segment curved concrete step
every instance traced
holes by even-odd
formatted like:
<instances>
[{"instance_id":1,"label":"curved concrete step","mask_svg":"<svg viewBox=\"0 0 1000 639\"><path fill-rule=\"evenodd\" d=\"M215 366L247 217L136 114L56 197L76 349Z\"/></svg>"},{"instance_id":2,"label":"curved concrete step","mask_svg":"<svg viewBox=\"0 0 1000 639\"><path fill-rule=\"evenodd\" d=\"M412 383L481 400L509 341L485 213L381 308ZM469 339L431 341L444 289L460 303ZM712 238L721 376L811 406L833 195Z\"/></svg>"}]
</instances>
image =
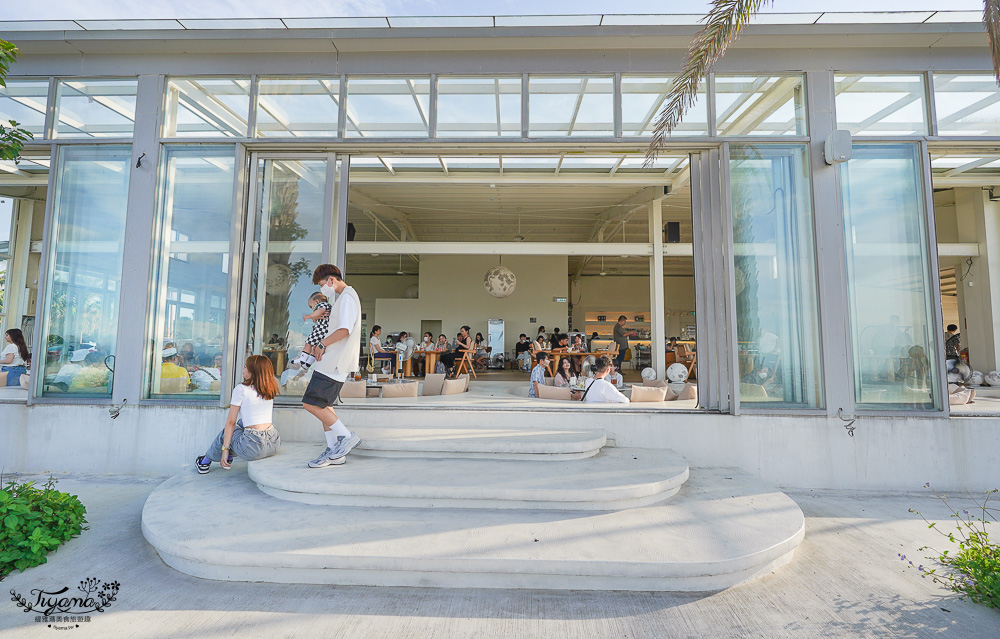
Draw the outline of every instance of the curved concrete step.
<instances>
[{"instance_id":1,"label":"curved concrete step","mask_svg":"<svg viewBox=\"0 0 1000 639\"><path fill-rule=\"evenodd\" d=\"M292 443L283 445L276 456L248 463L248 474L263 492L281 499L319 505L427 508L456 508L610 510L649 505L673 496L688 477L688 466L682 458L670 451L609 448L591 458L545 464L521 459L399 458L355 457L352 453L344 465L317 469L308 468L306 462L322 453L323 445Z\"/></svg>"},{"instance_id":2,"label":"curved concrete step","mask_svg":"<svg viewBox=\"0 0 1000 639\"><path fill-rule=\"evenodd\" d=\"M512 511L394 508L321 507L280 500L261 493L241 471L223 472L216 467L208 476L189 472L169 479L151 493L143 509L142 532L168 565L193 576L222 580L384 586L491 587L555 589L705 591L725 588L767 573L790 561L804 533L804 518L797 504L776 489L728 470L697 471L673 500L654 506L602 513L530 510ZM232 517L215 517L221 503ZM207 516L206 525L191 525Z\"/></svg>"},{"instance_id":3,"label":"curved concrete step","mask_svg":"<svg viewBox=\"0 0 1000 639\"><path fill-rule=\"evenodd\" d=\"M607 442L605 430L601 429L578 429L472 428L365 428L360 432L364 439L353 455L400 457L449 457L507 459L561 460L586 458L597 454Z\"/></svg>"}]
</instances>

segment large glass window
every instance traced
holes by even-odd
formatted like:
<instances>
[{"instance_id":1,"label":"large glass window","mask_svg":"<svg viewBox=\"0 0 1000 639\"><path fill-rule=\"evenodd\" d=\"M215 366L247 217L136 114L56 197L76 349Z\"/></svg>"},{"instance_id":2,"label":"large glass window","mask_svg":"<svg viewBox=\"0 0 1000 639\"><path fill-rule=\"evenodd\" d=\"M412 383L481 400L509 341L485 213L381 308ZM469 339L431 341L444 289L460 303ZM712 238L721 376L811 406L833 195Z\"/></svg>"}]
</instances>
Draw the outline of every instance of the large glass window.
<instances>
[{"instance_id":1,"label":"large glass window","mask_svg":"<svg viewBox=\"0 0 1000 639\"><path fill-rule=\"evenodd\" d=\"M529 136L536 137L605 136L614 136L614 83L612 76L539 76L531 75L529 79Z\"/></svg>"},{"instance_id":2,"label":"large glass window","mask_svg":"<svg viewBox=\"0 0 1000 639\"><path fill-rule=\"evenodd\" d=\"M730 164L737 330L741 404L817 408L822 406L813 221L806 148L802 146L733 145Z\"/></svg>"},{"instance_id":3,"label":"large glass window","mask_svg":"<svg viewBox=\"0 0 1000 639\"><path fill-rule=\"evenodd\" d=\"M854 145L853 159L841 166L851 325L854 357L854 377L856 401L861 408L900 408L920 410L940 410L941 394L938 385L938 361L933 318L935 312L929 270L930 259L923 198L923 185L917 146L912 144L893 145Z\"/></svg>"},{"instance_id":4,"label":"large glass window","mask_svg":"<svg viewBox=\"0 0 1000 639\"><path fill-rule=\"evenodd\" d=\"M14 200L9 197L1 197L0 202L0 331L5 327L5 294L8 268L13 252L12 242L13 236L12 230L13 210Z\"/></svg>"},{"instance_id":5,"label":"large glass window","mask_svg":"<svg viewBox=\"0 0 1000 639\"><path fill-rule=\"evenodd\" d=\"M47 80L19 80L7 79L6 86L0 86L0 120L6 125L9 120L14 120L22 127L30 132L37 138L43 138L49 84Z\"/></svg>"},{"instance_id":6,"label":"large glass window","mask_svg":"<svg viewBox=\"0 0 1000 639\"><path fill-rule=\"evenodd\" d=\"M510 136L521 137L521 77L449 77L438 78L437 137L487 137Z\"/></svg>"},{"instance_id":7,"label":"large glass window","mask_svg":"<svg viewBox=\"0 0 1000 639\"><path fill-rule=\"evenodd\" d=\"M938 128L938 134L943 135L978 136L982 135L993 136L1000 135L1000 92L993 74L942 74L934 73L934 96Z\"/></svg>"},{"instance_id":8,"label":"large glass window","mask_svg":"<svg viewBox=\"0 0 1000 639\"><path fill-rule=\"evenodd\" d=\"M928 133L923 74L891 74L876 75L836 74L835 79L835 100L838 128L850 130L853 135L924 135Z\"/></svg>"},{"instance_id":9,"label":"large glass window","mask_svg":"<svg viewBox=\"0 0 1000 639\"><path fill-rule=\"evenodd\" d=\"M310 298L318 289L312 282L312 272L322 259L324 220L330 215L335 196L330 203L326 201L327 159L266 159L259 162L257 170L257 198L253 234L254 251L250 263L251 286L247 336L247 352L261 354L271 359L282 385L282 398L302 396L309 377L308 371L289 366L301 352L316 322L302 318L312 312Z\"/></svg>"},{"instance_id":10,"label":"large glass window","mask_svg":"<svg viewBox=\"0 0 1000 639\"><path fill-rule=\"evenodd\" d=\"M152 331L147 375L151 396L185 395L197 398L216 398L220 395L229 280L230 242L233 220L234 149L230 146L196 146L192 147L167 147L161 161L162 171L155 244L157 250L152 293Z\"/></svg>"},{"instance_id":11,"label":"large glass window","mask_svg":"<svg viewBox=\"0 0 1000 639\"><path fill-rule=\"evenodd\" d=\"M622 132L624 136L651 136L658 116L673 83L673 78L669 76L634 76L622 75L621 92L623 128ZM708 120L707 101L705 97L705 83L701 82L695 103L685 114L683 119L674 130L673 135L708 135Z\"/></svg>"},{"instance_id":12,"label":"large glass window","mask_svg":"<svg viewBox=\"0 0 1000 639\"><path fill-rule=\"evenodd\" d=\"M237 77L225 78L170 78L167 83L164 110L163 137L244 137L248 133L249 95L250 82L248 78Z\"/></svg>"},{"instance_id":13,"label":"large glass window","mask_svg":"<svg viewBox=\"0 0 1000 639\"><path fill-rule=\"evenodd\" d=\"M346 113L346 137L427 137L429 132L430 77L352 77L348 78Z\"/></svg>"},{"instance_id":14,"label":"large glass window","mask_svg":"<svg viewBox=\"0 0 1000 639\"><path fill-rule=\"evenodd\" d=\"M257 137L334 137L338 136L340 82L338 77L326 78L259 78L256 113Z\"/></svg>"},{"instance_id":15,"label":"large glass window","mask_svg":"<svg viewBox=\"0 0 1000 639\"><path fill-rule=\"evenodd\" d=\"M753 76L737 76L717 75L715 79L716 113L717 130L720 135L743 136L807 135L806 114L803 79L801 75Z\"/></svg>"},{"instance_id":16,"label":"large glass window","mask_svg":"<svg viewBox=\"0 0 1000 639\"><path fill-rule=\"evenodd\" d=\"M38 392L45 397L69 394L106 397L111 394L117 331L123 249L131 152L130 146L76 146L62 148L58 154L53 199L43 324L43 354L34 354L34 369L44 368L43 375L35 375Z\"/></svg>"},{"instance_id":17,"label":"large glass window","mask_svg":"<svg viewBox=\"0 0 1000 639\"><path fill-rule=\"evenodd\" d=\"M65 138L98 137L132 137L135 117L137 80L132 79L114 80L69 80L59 82L57 87L55 136Z\"/></svg>"}]
</instances>

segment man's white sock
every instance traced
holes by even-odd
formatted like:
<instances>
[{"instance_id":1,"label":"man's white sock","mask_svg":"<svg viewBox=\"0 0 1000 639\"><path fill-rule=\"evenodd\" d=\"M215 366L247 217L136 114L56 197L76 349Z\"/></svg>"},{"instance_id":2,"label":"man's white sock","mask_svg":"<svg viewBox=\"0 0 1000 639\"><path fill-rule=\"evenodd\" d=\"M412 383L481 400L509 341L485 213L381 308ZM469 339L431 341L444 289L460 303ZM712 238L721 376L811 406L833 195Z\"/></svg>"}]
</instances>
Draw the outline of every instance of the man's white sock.
<instances>
[{"instance_id":1,"label":"man's white sock","mask_svg":"<svg viewBox=\"0 0 1000 639\"><path fill-rule=\"evenodd\" d=\"M351 433L339 418L335 423L331 425L331 430L326 433L333 433L337 436L345 437L350 436Z\"/></svg>"},{"instance_id":2,"label":"man's white sock","mask_svg":"<svg viewBox=\"0 0 1000 639\"><path fill-rule=\"evenodd\" d=\"M337 434L332 430L325 430L324 433L328 446L332 450L336 446L337 440Z\"/></svg>"}]
</instances>

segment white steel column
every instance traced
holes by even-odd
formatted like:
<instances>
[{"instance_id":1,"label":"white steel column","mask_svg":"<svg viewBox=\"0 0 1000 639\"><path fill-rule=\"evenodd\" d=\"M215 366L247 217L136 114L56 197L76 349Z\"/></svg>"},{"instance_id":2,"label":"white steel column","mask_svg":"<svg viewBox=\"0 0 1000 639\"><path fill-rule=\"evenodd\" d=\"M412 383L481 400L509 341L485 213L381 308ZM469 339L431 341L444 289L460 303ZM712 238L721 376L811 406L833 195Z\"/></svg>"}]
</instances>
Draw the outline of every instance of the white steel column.
<instances>
[{"instance_id":1,"label":"white steel column","mask_svg":"<svg viewBox=\"0 0 1000 639\"><path fill-rule=\"evenodd\" d=\"M664 314L665 304L664 275L663 270L662 199L658 198L649 203L649 235L653 250L653 255L649 258L651 335L650 339L651 361L652 368L656 371L657 379L665 379L665 321Z\"/></svg>"},{"instance_id":2,"label":"white steel column","mask_svg":"<svg viewBox=\"0 0 1000 639\"><path fill-rule=\"evenodd\" d=\"M120 404L127 399L134 404L141 398L143 387L143 361L149 350L146 337L151 277L157 177L159 162L157 123L162 93L162 84L159 75L139 76L137 95L123 252L118 324L112 394L113 403ZM154 370L159 370L158 360Z\"/></svg>"},{"instance_id":3,"label":"white steel column","mask_svg":"<svg viewBox=\"0 0 1000 639\"><path fill-rule=\"evenodd\" d=\"M828 70L806 73L807 99L811 137L809 152L812 176L813 214L814 218L818 284L820 336L823 369L822 376L825 406L828 414L835 416L840 408L844 415L852 415L855 407L852 369L852 362L846 258L839 172L837 167L826 164L824 158L824 142L836 127L833 73Z\"/></svg>"}]
</instances>

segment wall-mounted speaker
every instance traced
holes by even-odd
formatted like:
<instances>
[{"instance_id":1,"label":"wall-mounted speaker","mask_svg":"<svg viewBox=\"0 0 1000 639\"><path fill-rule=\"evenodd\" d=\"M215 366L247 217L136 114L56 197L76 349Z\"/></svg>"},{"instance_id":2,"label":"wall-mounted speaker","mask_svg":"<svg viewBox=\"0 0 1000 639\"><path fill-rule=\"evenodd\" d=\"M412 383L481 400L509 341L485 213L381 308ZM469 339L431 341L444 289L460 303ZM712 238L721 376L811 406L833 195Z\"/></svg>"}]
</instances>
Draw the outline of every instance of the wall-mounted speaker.
<instances>
[{"instance_id":1,"label":"wall-mounted speaker","mask_svg":"<svg viewBox=\"0 0 1000 639\"><path fill-rule=\"evenodd\" d=\"M664 241L668 243L680 243L680 226L679 222L667 222L664 228Z\"/></svg>"},{"instance_id":2,"label":"wall-mounted speaker","mask_svg":"<svg viewBox=\"0 0 1000 639\"><path fill-rule=\"evenodd\" d=\"M347 241L354 241L356 234L356 226L352 223L347 223Z\"/></svg>"}]
</instances>

